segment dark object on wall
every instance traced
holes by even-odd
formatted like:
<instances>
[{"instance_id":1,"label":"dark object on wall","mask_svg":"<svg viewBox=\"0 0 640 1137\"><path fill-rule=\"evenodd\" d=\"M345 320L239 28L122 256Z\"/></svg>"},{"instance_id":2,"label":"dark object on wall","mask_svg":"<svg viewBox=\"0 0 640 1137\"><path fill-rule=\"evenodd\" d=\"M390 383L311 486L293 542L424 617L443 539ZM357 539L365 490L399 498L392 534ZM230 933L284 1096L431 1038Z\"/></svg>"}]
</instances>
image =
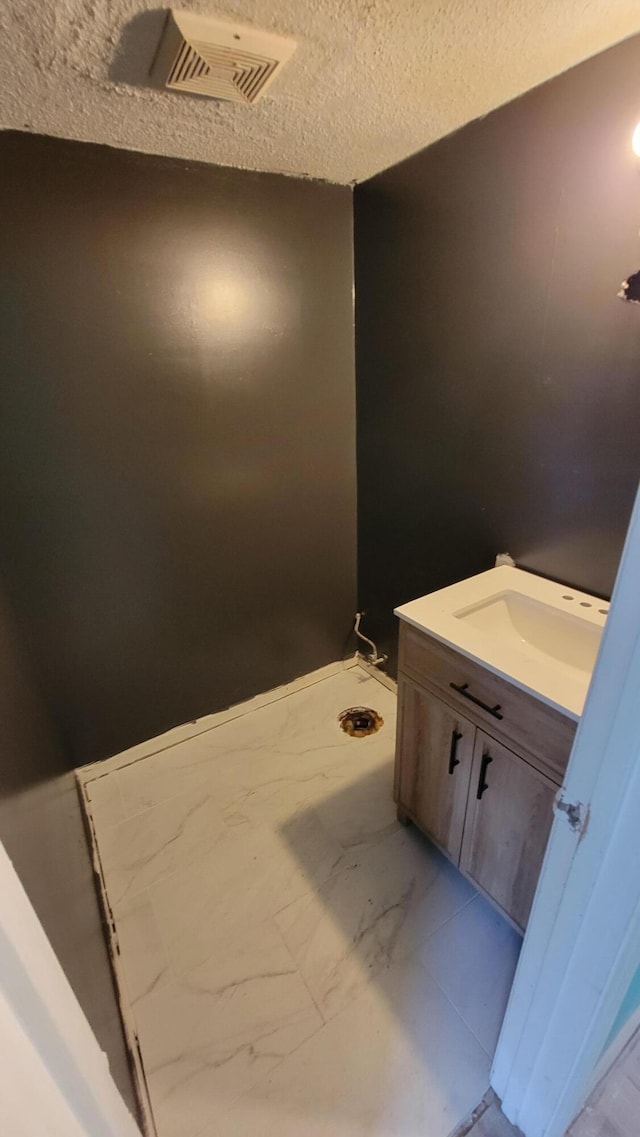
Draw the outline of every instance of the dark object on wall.
<instances>
[{"instance_id":1,"label":"dark object on wall","mask_svg":"<svg viewBox=\"0 0 640 1137\"><path fill-rule=\"evenodd\" d=\"M38 678L73 765L99 758L341 658L355 609L355 400L353 346L351 191L345 187L194 164L8 132L0 137L0 390L1 570Z\"/></svg>"},{"instance_id":2,"label":"dark object on wall","mask_svg":"<svg viewBox=\"0 0 640 1137\"><path fill-rule=\"evenodd\" d=\"M394 606L492 566L497 552L506 547L521 566L604 597L610 596L640 473L640 325L614 295L638 228L638 160L628 144L637 115L640 39L636 37L577 67L355 189L359 521L359 607L367 609L369 635L392 653L395 641Z\"/></svg>"},{"instance_id":3,"label":"dark object on wall","mask_svg":"<svg viewBox=\"0 0 640 1137\"><path fill-rule=\"evenodd\" d=\"M634 303L640 303L640 271L638 271L625 280L622 284L617 296L626 301Z\"/></svg>"}]
</instances>

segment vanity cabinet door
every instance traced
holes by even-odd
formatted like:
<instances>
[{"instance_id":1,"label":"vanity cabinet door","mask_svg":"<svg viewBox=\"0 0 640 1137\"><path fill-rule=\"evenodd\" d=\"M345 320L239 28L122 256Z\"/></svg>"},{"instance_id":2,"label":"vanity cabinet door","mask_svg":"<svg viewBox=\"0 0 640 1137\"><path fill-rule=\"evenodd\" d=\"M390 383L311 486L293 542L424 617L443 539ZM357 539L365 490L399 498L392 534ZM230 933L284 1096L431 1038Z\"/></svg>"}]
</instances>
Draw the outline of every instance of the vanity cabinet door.
<instances>
[{"instance_id":1,"label":"vanity cabinet door","mask_svg":"<svg viewBox=\"0 0 640 1137\"><path fill-rule=\"evenodd\" d=\"M550 779L487 735L477 731L460 867L466 875L503 909L521 930L525 929L537 884L553 818L553 802L557 787Z\"/></svg>"},{"instance_id":2,"label":"vanity cabinet door","mask_svg":"<svg viewBox=\"0 0 640 1137\"><path fill-rule=\"evenodd\" d=\"M399 685L399 709L395 777L395 798L401 813L404 809L430 837L458 864L460 855L476 728L444 703L401 675Z\"/></svg>"}]
</instances>

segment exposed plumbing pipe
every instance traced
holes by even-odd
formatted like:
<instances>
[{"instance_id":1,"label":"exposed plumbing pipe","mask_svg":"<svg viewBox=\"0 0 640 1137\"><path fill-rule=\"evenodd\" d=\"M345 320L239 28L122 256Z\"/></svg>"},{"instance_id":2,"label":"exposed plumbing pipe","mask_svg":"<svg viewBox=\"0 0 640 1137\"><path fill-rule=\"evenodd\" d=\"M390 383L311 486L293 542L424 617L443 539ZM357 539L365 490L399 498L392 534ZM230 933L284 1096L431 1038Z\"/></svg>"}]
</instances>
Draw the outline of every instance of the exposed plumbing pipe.
<instances>
[{"instance_id":1,"label":"exposed plumbing pipe","mask_svg":"<svg viewBox=\"0 0 640 1137\"><path fill-rule=\"evenodd\" d=\"M375 643L360 631L360 622L365 613L363 612L357 612L355 617L354 630L357 637L368 645L371 650L369 653L360 653L369 664L376 667L382 666L388 659L388 655L385 654L379 655Z\"/></svg>"}]
</instances>

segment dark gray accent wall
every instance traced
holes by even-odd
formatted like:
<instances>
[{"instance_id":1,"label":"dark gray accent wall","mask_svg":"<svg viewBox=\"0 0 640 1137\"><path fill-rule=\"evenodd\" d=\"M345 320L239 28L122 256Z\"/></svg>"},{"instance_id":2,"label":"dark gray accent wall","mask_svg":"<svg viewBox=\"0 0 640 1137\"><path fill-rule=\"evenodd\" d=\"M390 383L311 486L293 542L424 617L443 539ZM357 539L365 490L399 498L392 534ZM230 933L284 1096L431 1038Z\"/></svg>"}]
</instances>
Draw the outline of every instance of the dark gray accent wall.
<instances>
[{"instance_id":1,"label":"dark gray accent wall","mask_svg":"<svg viewBox=\"0 0 640 1137\"><path fill-rule=\"evenodd\" d=\"M492 566L496 552L507 551L526 568L605 596L610 595L640 472L640 309L615 298L622 279L640 267L640 161L631 151L631 134L640 114L640 39L634 38L566 73L355 189L359 519L359 606L367 610L366 630L393 652L393 606Z\"/></svg>"},{"instance_id":2,"label":"dark gray accent wall","mask_svg":"<svg viewBox=\"0 0 640 1137\"><path fill-rule=\"evenodd\" d=\"M71 764L88 762L291 679L342 656L355 610L355 401L353 344L351 192L348 188L182 162L10 132L0 137L0 381L1 569L21 633Z\"/></svg>"},{"instance_id":3,"label":"dark gray accent wall","mask_svg":"<svg viewBox=\"0 0 640 1137\"><path fill-rule=\"evenodd\" d=\"M23 651L5 598L0 590L0 837L99 1043L108 1056L111 1072L131 1111L136 1113L136 1103L93 879L93 873L74 776L50 723Z\"/></svg>"}]
</instances>

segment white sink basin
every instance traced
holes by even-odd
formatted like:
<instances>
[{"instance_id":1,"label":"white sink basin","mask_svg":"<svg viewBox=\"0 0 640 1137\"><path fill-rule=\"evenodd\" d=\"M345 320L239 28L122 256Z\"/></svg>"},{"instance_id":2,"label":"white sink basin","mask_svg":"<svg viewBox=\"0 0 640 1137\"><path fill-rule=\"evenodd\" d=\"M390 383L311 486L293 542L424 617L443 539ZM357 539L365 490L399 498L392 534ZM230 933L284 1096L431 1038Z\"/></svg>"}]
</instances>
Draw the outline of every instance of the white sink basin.
<instances>
[{"instance_id":1,"label":"white sink basin","mask_svg":"<svg viewBox=\"0 0 640 1137\"><path fill-rule=\"evenodd\" d=\"M506 566L501 566L420 598L395 610L399 617L460 651L575 718L580 717L596 658L608 609L606 602L527 572Z\"/></svg>"},{"instance_id":2,"label":"white sink basin","mask_svg":"<svg viewBox=\"0 0 640 1137\"><path fill-rule=\"evenodd\" d=\"M556 661L590 675L594 667L603 629L579 617L557 609L525 595L511 591L496 595L469 608L454 613L455 618L463 621L485 633L514 647L524 649L531 659L534 654L545 662Z\"/></svg>"}]
</instances>

